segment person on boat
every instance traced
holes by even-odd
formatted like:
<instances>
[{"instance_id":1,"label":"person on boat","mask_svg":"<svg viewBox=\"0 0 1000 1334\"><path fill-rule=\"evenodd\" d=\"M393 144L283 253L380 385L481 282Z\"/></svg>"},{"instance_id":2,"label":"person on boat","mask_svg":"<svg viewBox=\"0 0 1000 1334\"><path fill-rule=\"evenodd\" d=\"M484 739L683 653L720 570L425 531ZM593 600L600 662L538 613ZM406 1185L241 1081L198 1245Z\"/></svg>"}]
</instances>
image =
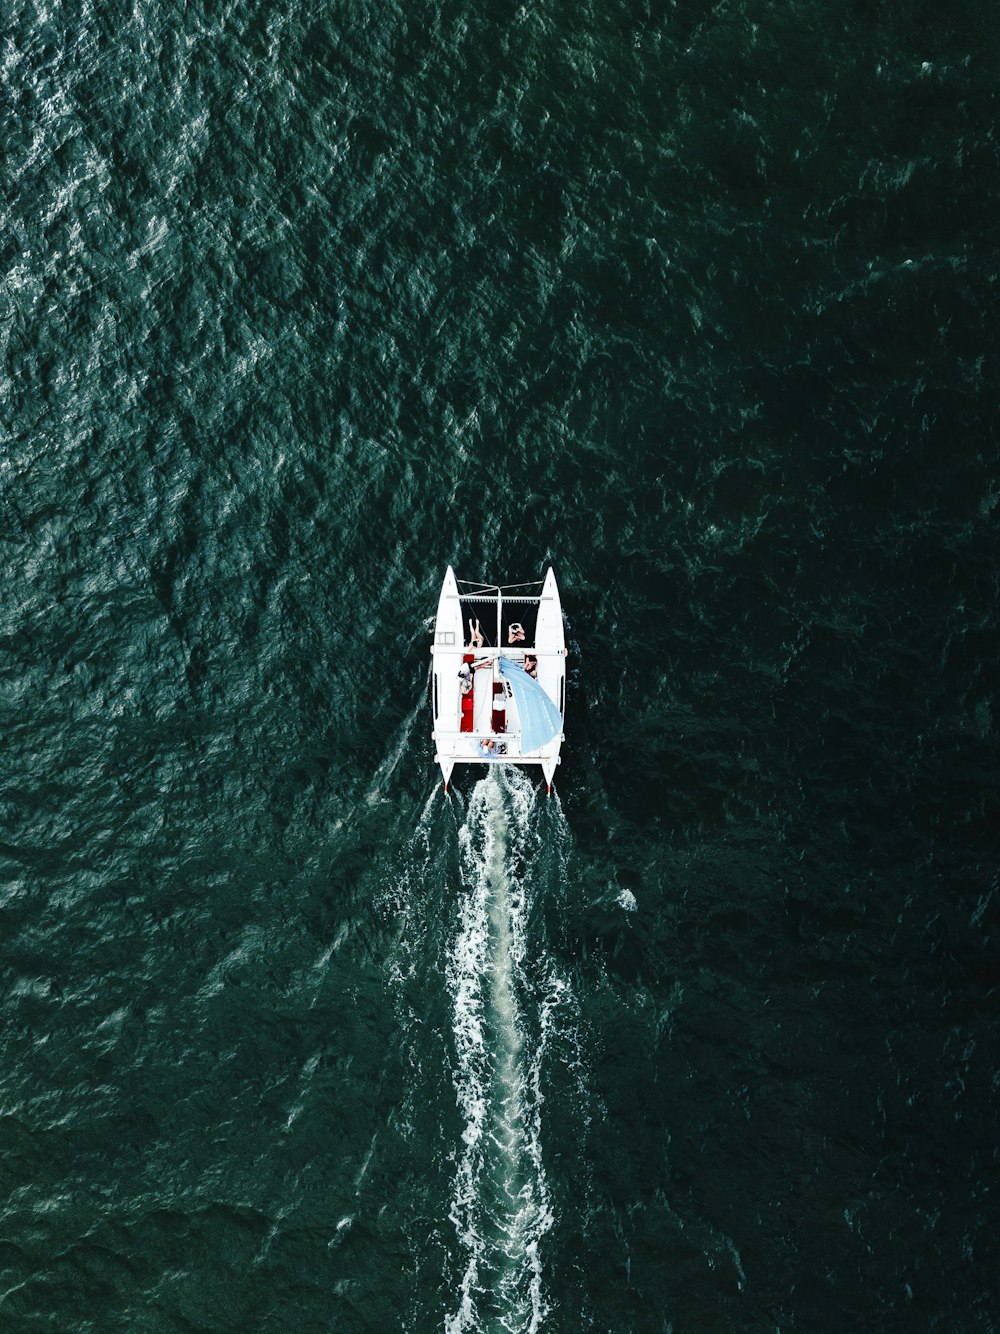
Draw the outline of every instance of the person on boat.
<instances>
[{"instance_id":1,"label":"person on boat","mask_svg":"<svg viewBox=\"0 0 1000 1334\"><path fill-rule=\"evenodd\" d=\"M526 653L523 666L526 673L537 680L537 658L530 654Z\"/></svg>"},{"instance_id":2,"label":"person on boat","mask_svg":"<svg viewBox=\"0 0 1000 1334\"><path fill-rule=\"evenodd\" d=\"M494 739L489 737L479 739L478 746L479 754L484 757L489 757L497 754L497 744Z\"/></svg>"},{"instance_id":3,"label":"person on boat","mask_svg":"<svg viewBox=\"0 0 1000 1334\"><path fill-rule=\"evenodd\" d=\"M460 682L460 691L462 695L467 695L472 692L474 684L474 672L485 666L490 666L490 659L486 658L479 661L464 662L458 674Z\"/></svg>"},{"instance_id":4,"label":"person on boat","mask_svg":"<svg viewBox=\"0 0 1000 1334\"><path fill-rule=\"evenodd\" d=\"M479 619L474 620L469 617L470 640L469 642L471 647L480 648L484 648L484 638L480 626Z\"/></svg>"},{"instance_id":5,"label":"person on boat","mask_svg":"<svg viewBox=\"0 0 1000 1334\"><path fill-rule=\"evenodd\" d=\"M510 624L508 631L508 643L511 645L525 641L525 632L523 627L518 621Z\"/></svg>"}]
</instances>

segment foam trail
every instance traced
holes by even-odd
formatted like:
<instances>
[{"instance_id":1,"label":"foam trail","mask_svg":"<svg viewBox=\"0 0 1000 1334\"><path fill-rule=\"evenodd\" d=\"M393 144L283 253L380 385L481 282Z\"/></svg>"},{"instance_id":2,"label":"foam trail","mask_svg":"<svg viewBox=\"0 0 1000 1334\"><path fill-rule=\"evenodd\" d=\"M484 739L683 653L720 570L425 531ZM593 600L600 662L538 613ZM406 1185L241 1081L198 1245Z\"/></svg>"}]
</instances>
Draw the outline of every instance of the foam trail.
<instances>
[{"instance_id":1,"label":"foam trail","mask_svg":"<svg viewBox=\"0 0 1000 1334\"><path fill-rule=\"evenodd\" d=\"M536 1334L547 1314L538 1244L553 1223L540 1143L540 1072L547 1028L546 1003L541 1007L539 1038L531 1043L521 993L526 990L526 930L529 908L530 819L536 794L532 782L519 772L494 770L475 787L460 834L463 882L458 925L445 971L452 1001L456 1057L455 1086L465 1125L450 1214L465 1257L456 1310L445 1319L445 1334L487 1330Z\"/></svg>"},{"instance_id":2,"label":"foam trail","mask_svg":"<svg viewBox=\"0 0 1000 1334\"><path fill-rule=\"evenodd\" d=\"M383 878L377 904L396 929L389 969L401 1026L401 1056L413 1076L412 1088L397 1113L395 1125L426 1147L425 1099L447 1094L437 1079L450 1073L462 1126L460 1136L443 1120L434 1163L443 1170L444 1207L429 1235L425 1219L411 1240L416 1265L433 1262L434 1248L443 1244L452 1296L438 1317L446 1334L534 1334L553 1329L555 1315L546 1292L546 1239L555 1224L542 1151L542 1108L552 1062L561 1066L560 1085L569 1089L571 1104L560 1101L560 1115L571 1115L587 1101L577 1005L568 981L546 947L543 916L532 905L565 893L568 828L556 795L544 796L520 770L496 768L474 786L466 803L459 788L446 797L437 783L419 814L401 866ZM403 1328L424 1331L435 1318L424 1291L416 1290ZM437 1039L448 1037L450 1072L439 1065Z\"/></svg>"}]
</instances>

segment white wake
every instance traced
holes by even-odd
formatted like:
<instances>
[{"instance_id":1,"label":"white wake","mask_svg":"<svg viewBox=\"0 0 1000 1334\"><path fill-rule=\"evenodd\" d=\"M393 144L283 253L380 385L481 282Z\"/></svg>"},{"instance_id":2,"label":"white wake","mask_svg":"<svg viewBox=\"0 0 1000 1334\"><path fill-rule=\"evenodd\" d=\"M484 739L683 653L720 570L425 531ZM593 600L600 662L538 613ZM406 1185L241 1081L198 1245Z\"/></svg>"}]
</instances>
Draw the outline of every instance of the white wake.
<instances>
[{"instance_id":1,"label":"white wake","mask_svg":"<svg viewBox=\"0 0 1000 1334\"><path fill-rule=\"evenodd\" d=\"M446 975L452 1006L457 1067L453 1077L464 1128L450 1213L465 1260L455 1311L445 1319L446 1334L494 1329L530 1334L540 1330L548 1310L539 1247L553 1220L541 1149L541 1073L550 1013L566 984L534 965L535 991L541 981L542 999L528 1008L533 979L528 976L527 924L531 907L532 815L537 789L520 771L493 771L476 785L460 832L462 879L457 931L448 953Z\"/></svg>"},{"instance_id":2,"label":"white wake","mask_svg":"<svg viewBox=\"0 0 1000 1334\"><path fill-rule=\"evenodd\" d=\"M547 895L561 893L568 831L556 795L548 796L517 769L494 769L474 786L466 807L459 790L444 798L439 785L420 813L399 878L386 882L379 905L397 924L390 970L414 1084L397 1120L406 1135L428 1145L419 1099L438 1093L429 1054L435 1032L450 1039L450 1075L459 1114L459 1134L441 1122L438 1145L448 1203L437 1226L412 1239L419 1264L441 1243L452 1296L443 1315L444 1334L534 1334L554 1328L555 1314L546 1286L546 1237L556 1224L543 1155L543 1104L553 1062L565 1067L575 1091L574 1103L582 1101L578 1008L569 984L547 947L539 908ZM414 1292L414 1306L405 1328L427 1328L426 1289ZM435 989L445 1009L437 1011Z\"/></svg>"}]
</instances>

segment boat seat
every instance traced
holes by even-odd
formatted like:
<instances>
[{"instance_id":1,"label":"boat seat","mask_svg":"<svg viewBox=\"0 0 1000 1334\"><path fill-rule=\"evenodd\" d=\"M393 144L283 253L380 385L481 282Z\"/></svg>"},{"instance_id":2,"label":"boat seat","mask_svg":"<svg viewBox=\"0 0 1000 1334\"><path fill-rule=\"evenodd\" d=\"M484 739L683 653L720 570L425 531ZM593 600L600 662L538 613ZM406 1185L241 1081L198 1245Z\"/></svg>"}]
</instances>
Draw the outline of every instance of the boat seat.
<instances>
[{"instance_id":1,"label":"boat seat","mask_svg":"<svg viewBox=\"0 0 1000 1334\"><path fill-rule=\"evenodd\" d=\"M474 690L461 697L460 731L464 733L470 733L474 731ZM464 654L463 663L472 663L474 659L473 654Z\"/></svg>"},{"instance_id":2,"label":"boat seat","mask_svg":"<svg viewBox=\"0 0 1000 1334\"><path fill-rule=\"evenodd\" d=\"M461 704L461 709L460 732L472 732L474 729L474 703L472 693L462 697Z\"/></svg>"},{"instance_id":3,"label":"boat seat","mask_svg":"<svg viewBox=\"0 0 1000 1334\"><path fill-rule=\"evenodd\" d=\"M495 734L504 734L506 730L506 696L503 684L495 681L493 689L492 729Z\"/></svg>"}]
</instances>

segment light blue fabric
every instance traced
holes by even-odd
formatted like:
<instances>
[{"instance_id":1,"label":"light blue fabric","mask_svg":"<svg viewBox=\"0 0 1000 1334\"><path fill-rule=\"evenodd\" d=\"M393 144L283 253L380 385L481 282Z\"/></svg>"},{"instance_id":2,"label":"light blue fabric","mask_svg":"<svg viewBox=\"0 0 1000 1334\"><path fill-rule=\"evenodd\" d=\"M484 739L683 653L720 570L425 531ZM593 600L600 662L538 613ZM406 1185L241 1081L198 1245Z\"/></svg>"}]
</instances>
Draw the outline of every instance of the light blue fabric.
<instances>
[{"instance_id":1,"label":"light blue fabric","mask_svg":"<svg viewBox=\"0 0 1000 1334\"><path fill-rule=\"evenodd\" d=\"M509 682L521 722L521 754L535 752L561 732L562 722L559 710L539 683L525 671L522 663L500 658L500 674Z\"/></svg>"}]
</instances>

